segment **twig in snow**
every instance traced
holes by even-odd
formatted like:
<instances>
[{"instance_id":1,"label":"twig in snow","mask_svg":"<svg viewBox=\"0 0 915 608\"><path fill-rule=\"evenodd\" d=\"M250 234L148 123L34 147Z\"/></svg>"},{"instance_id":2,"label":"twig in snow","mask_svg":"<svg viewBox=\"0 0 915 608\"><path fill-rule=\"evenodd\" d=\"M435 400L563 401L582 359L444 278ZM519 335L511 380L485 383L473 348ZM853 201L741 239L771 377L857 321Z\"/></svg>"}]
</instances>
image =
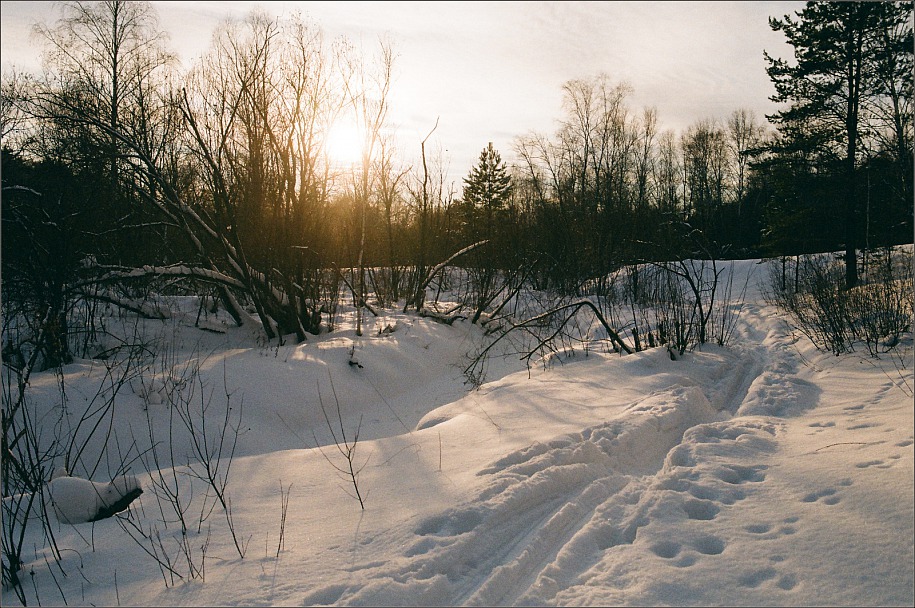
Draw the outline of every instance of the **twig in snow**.
<instances>
[{"instance_id":1,"label":"twig in snow","mask_svg":"<svg viewBox=\"0 0 915 608\"><path fill-rule=\"evenodd\" d=\"M874 442L839 442L831 444L815 449L814 452L817 452L821 450L840 445L868 445L876 443Z\"/></svg>"},{"instance_id":2,"label":"twig in snow","mask_svg":"<svg viewBox=\"0 0 915 608\"><path fill-rule=\"evenodd\" d=\"M327 426L330 431L337 448L347 461L347 465L343 467L333 462L321 448L315 435L315 441L321 453L325 458L343 477L351 482L355 491L355 496L358 500L362 509L364 510L364 503L358 483L358 477L368 460L360 466L355 466L356 451L358 444L362 420L361 416L352 440L347 439L340 403L331 377L331 386L336 406L337 420L339 436L328 414L319 390L319 401Z\"/></svg>"}]
</instances>

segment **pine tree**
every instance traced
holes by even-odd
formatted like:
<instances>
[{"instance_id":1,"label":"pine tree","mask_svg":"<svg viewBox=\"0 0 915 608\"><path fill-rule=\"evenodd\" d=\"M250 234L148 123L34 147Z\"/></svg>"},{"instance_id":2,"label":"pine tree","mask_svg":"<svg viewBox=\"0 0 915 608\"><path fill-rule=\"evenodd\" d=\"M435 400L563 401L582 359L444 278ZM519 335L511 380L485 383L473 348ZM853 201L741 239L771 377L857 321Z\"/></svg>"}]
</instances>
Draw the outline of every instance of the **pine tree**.
<instances>
[{"instance_id":1,"label":"pine tree","mask_svg":"<svg viewBox=\"0 0 915 608\"><path fill-rule=\"evenodd\" d=\"M911 17L911 3L874 2L808 2L802 11L795 13L797 20L788 14L781 20L770 18L770 27L785 34L788 42L794 49L794 63L764 55L768 64L767 71L776 89L772 101L790 104L788 108L768 117L784 135L797 130L799 125L820 131L821 139L836 143L835 155L840 159L845 182L844 214L846 247L846 287L852 288L858 281L856 253L860 229L858 191L856 180L857 158L861 151L861 139L864 129L864 113L871 102L881 94L881 85L875 75L885 45L881 35L888 22Z\"/></svg>"}]
</instances>

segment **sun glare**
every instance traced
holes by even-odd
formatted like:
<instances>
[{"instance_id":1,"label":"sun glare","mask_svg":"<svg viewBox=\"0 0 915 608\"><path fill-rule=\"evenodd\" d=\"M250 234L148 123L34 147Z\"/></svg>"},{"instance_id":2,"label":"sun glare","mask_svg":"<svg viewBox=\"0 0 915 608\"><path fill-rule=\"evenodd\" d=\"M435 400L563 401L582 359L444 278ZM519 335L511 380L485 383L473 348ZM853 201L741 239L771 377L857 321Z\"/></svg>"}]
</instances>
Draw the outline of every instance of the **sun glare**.
<instances>
[{"instance_id":1,"label":"sun glare","mask_svg":"<svg viewBox=\"0 0 915 608\"><path fill-rule=\"evenodd\" d=\"M362 150L364 144L362 136L355 124L348 122L339 122L331 127L327 137L326 152L331 162L343 167L348 167L361 162Z\"/></svg>"}]
</instances>

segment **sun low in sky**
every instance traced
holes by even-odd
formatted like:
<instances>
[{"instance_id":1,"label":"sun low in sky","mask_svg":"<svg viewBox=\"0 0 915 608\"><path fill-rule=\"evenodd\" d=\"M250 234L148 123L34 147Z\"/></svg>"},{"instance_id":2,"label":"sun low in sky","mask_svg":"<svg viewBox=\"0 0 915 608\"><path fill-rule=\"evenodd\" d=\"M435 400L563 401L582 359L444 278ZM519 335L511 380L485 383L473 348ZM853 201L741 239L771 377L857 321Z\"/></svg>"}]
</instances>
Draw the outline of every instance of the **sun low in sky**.
<instances>
[{"instance_id":1,"label":"sun low in sky","mask_svg":"<svg viewBox=\"0 0 915 608\"><path fill-rule=\"evenodd\" d=\"M325 145L325 151L331 164L340 169L347 169L359 165L362 161L365 140L363 132L353 120L347 119L339 119L330 128L327 135Z\"/></svg>"}]
</instances>

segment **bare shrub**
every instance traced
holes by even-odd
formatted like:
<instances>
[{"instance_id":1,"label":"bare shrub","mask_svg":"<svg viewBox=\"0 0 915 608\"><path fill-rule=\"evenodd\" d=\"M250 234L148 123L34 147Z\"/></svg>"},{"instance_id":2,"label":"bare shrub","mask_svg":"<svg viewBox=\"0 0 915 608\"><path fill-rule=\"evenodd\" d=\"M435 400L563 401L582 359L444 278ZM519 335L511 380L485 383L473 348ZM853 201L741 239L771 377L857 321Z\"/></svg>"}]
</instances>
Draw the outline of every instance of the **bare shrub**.
<instances>
[{"instance_id":1,"label":"bare shrub","mask_svg":"<svg viewBox=\"0 0 915 608\"><path fill-rule=\"evenodd\" d=\"M844 292L844 270L830 254L815 254L795 261L795 281L793 285L782 280L784 274L776 264L770 262L770 275L769 288L766 292L766 300L789 314L793 320L793 325L813 342L819 348L828 350L837 355L850 351L854 340L847 309L847 298Z\"/></svg>"},{"instance_id":2,"label":"bare shrub","mask_svg":"<svg viewBox=\"0 0 915 608\"><path fill-rule=\"evenodd\" d=\"M657 262L641 266L639 270L627 269L628 279L624 284L624 299L632 311L635 350L665 345L673 353L680 355L710 341L722 346L729 343L741 311L748 284L744 283L740 291L735 293L733 261L727 267L713 258ZM639 277L638 284L630 278L637 272Z\"/></svg>"},{"instance_id":3,"label":"bare shrub","mask_svg":"<svg viewBox=\"0 0 915 608\"><path fill-rule=\"evenodd\" d=\"M339 464L330 458L320 446L318 439L314 436L315 442L324 457L343 479L352 485L354 492L353 496L357 499L362 510L366 509L359 483L359 475L368 461L367 459L359 465L356 461L356 454L358 446L362 420L361 416L354 432L348 438L343 418L341 406L332 379L330 382L335 404L336 419L333 423L325 405L319 389L319 396L320 404L325 421L333 439L336 447L345 460L345 464Z\"/></svg>"},{"instance_id":4,"label":"bare shrub","mask_svg":"<svg viewBox=\"0 0 915 608\"><path fill-rule=\"evenodd\" d=\"M59 402L55 405L34 400L29 380L45 359L45 341L61 339L44 323L25 327L28 338L20 339L22 326L17 324L18 313L4 308L3 338L5 343L20 345L15 351L21 356L11 358L5 352L2 373L2 515L3 585L24 601L19 572L22 565L22 549L28 525L40 525L56 564L63 572L54 532L49 495L45 488L56 468L70 474L78 472L88 478L96 476L101 469L112 478L126 473L138 455L135 443L124 450L113 438L114 404L118 396L139 373L148 346L140 339L135 325L133 336L127 335L121 339L121 347L109 353L109 357L99 363L103 371L96 391L81 405L68 397L63 369L59 365L48 372L56 374L59 390ZM49 314L57 314L56 310L49 309Z\"/></svg>"},{"instance_id":5,"label":"bare shrub","mask_svg":"<svg viewBox=\"0 0 915 608\"><path fill-rule=\"evenodd\" d=\"M892 351L912 329L913 310L915 310L915 295L912 290L913 281L912 252L900 249L890 253L888 262L879 266L879 272L868 273L868 281L850 290L844 289L844 271L841 263L832 254L817 254L799 257L793 262L795 279L792 283L784 280L786 262L770 262L768 283L765 290L766 300L787 314L793 327L809 338L818 349L829 351L836 355L854 352L856 345L863 343L872 357Z\"/></svg>"},{"instance_id":6,"label":"bare shrub","mask_svg":"<svg viewBox=\"0 0 915 608\"><path fill-rule=\"evenodd\" d=\"M243 412L242 406L233 407L232 394L227 388L227 379L224 370L222 399L214 399L216 391L201 378L200 367L206 358L196 354L180 359L176 351L165 348L160 354L150 383L155 391L145 393L148 440L151 448L141 459L152 483L152 493L156 500L163 524L176 523L180 525L180 536L175 537L191 578L202 578L205 573L204 561L198 563L189 540L192 532L199 536L217 505L221 506L228 529L239 557L244 558L248 541L241 539L233 516L231 499L228 493L229 475L235 454ZM150 397L168 413L167 437L158 437L149 404ZM194 480L205 483L205 489L195 516L189 511L195 501ZM146 532L135 526L135 540L148 542L158 530ZM210 527L198 558L205 560L205 551L209 544ZM171 568L173 560L165 560Z\"/></svg>"}]
</instances>

